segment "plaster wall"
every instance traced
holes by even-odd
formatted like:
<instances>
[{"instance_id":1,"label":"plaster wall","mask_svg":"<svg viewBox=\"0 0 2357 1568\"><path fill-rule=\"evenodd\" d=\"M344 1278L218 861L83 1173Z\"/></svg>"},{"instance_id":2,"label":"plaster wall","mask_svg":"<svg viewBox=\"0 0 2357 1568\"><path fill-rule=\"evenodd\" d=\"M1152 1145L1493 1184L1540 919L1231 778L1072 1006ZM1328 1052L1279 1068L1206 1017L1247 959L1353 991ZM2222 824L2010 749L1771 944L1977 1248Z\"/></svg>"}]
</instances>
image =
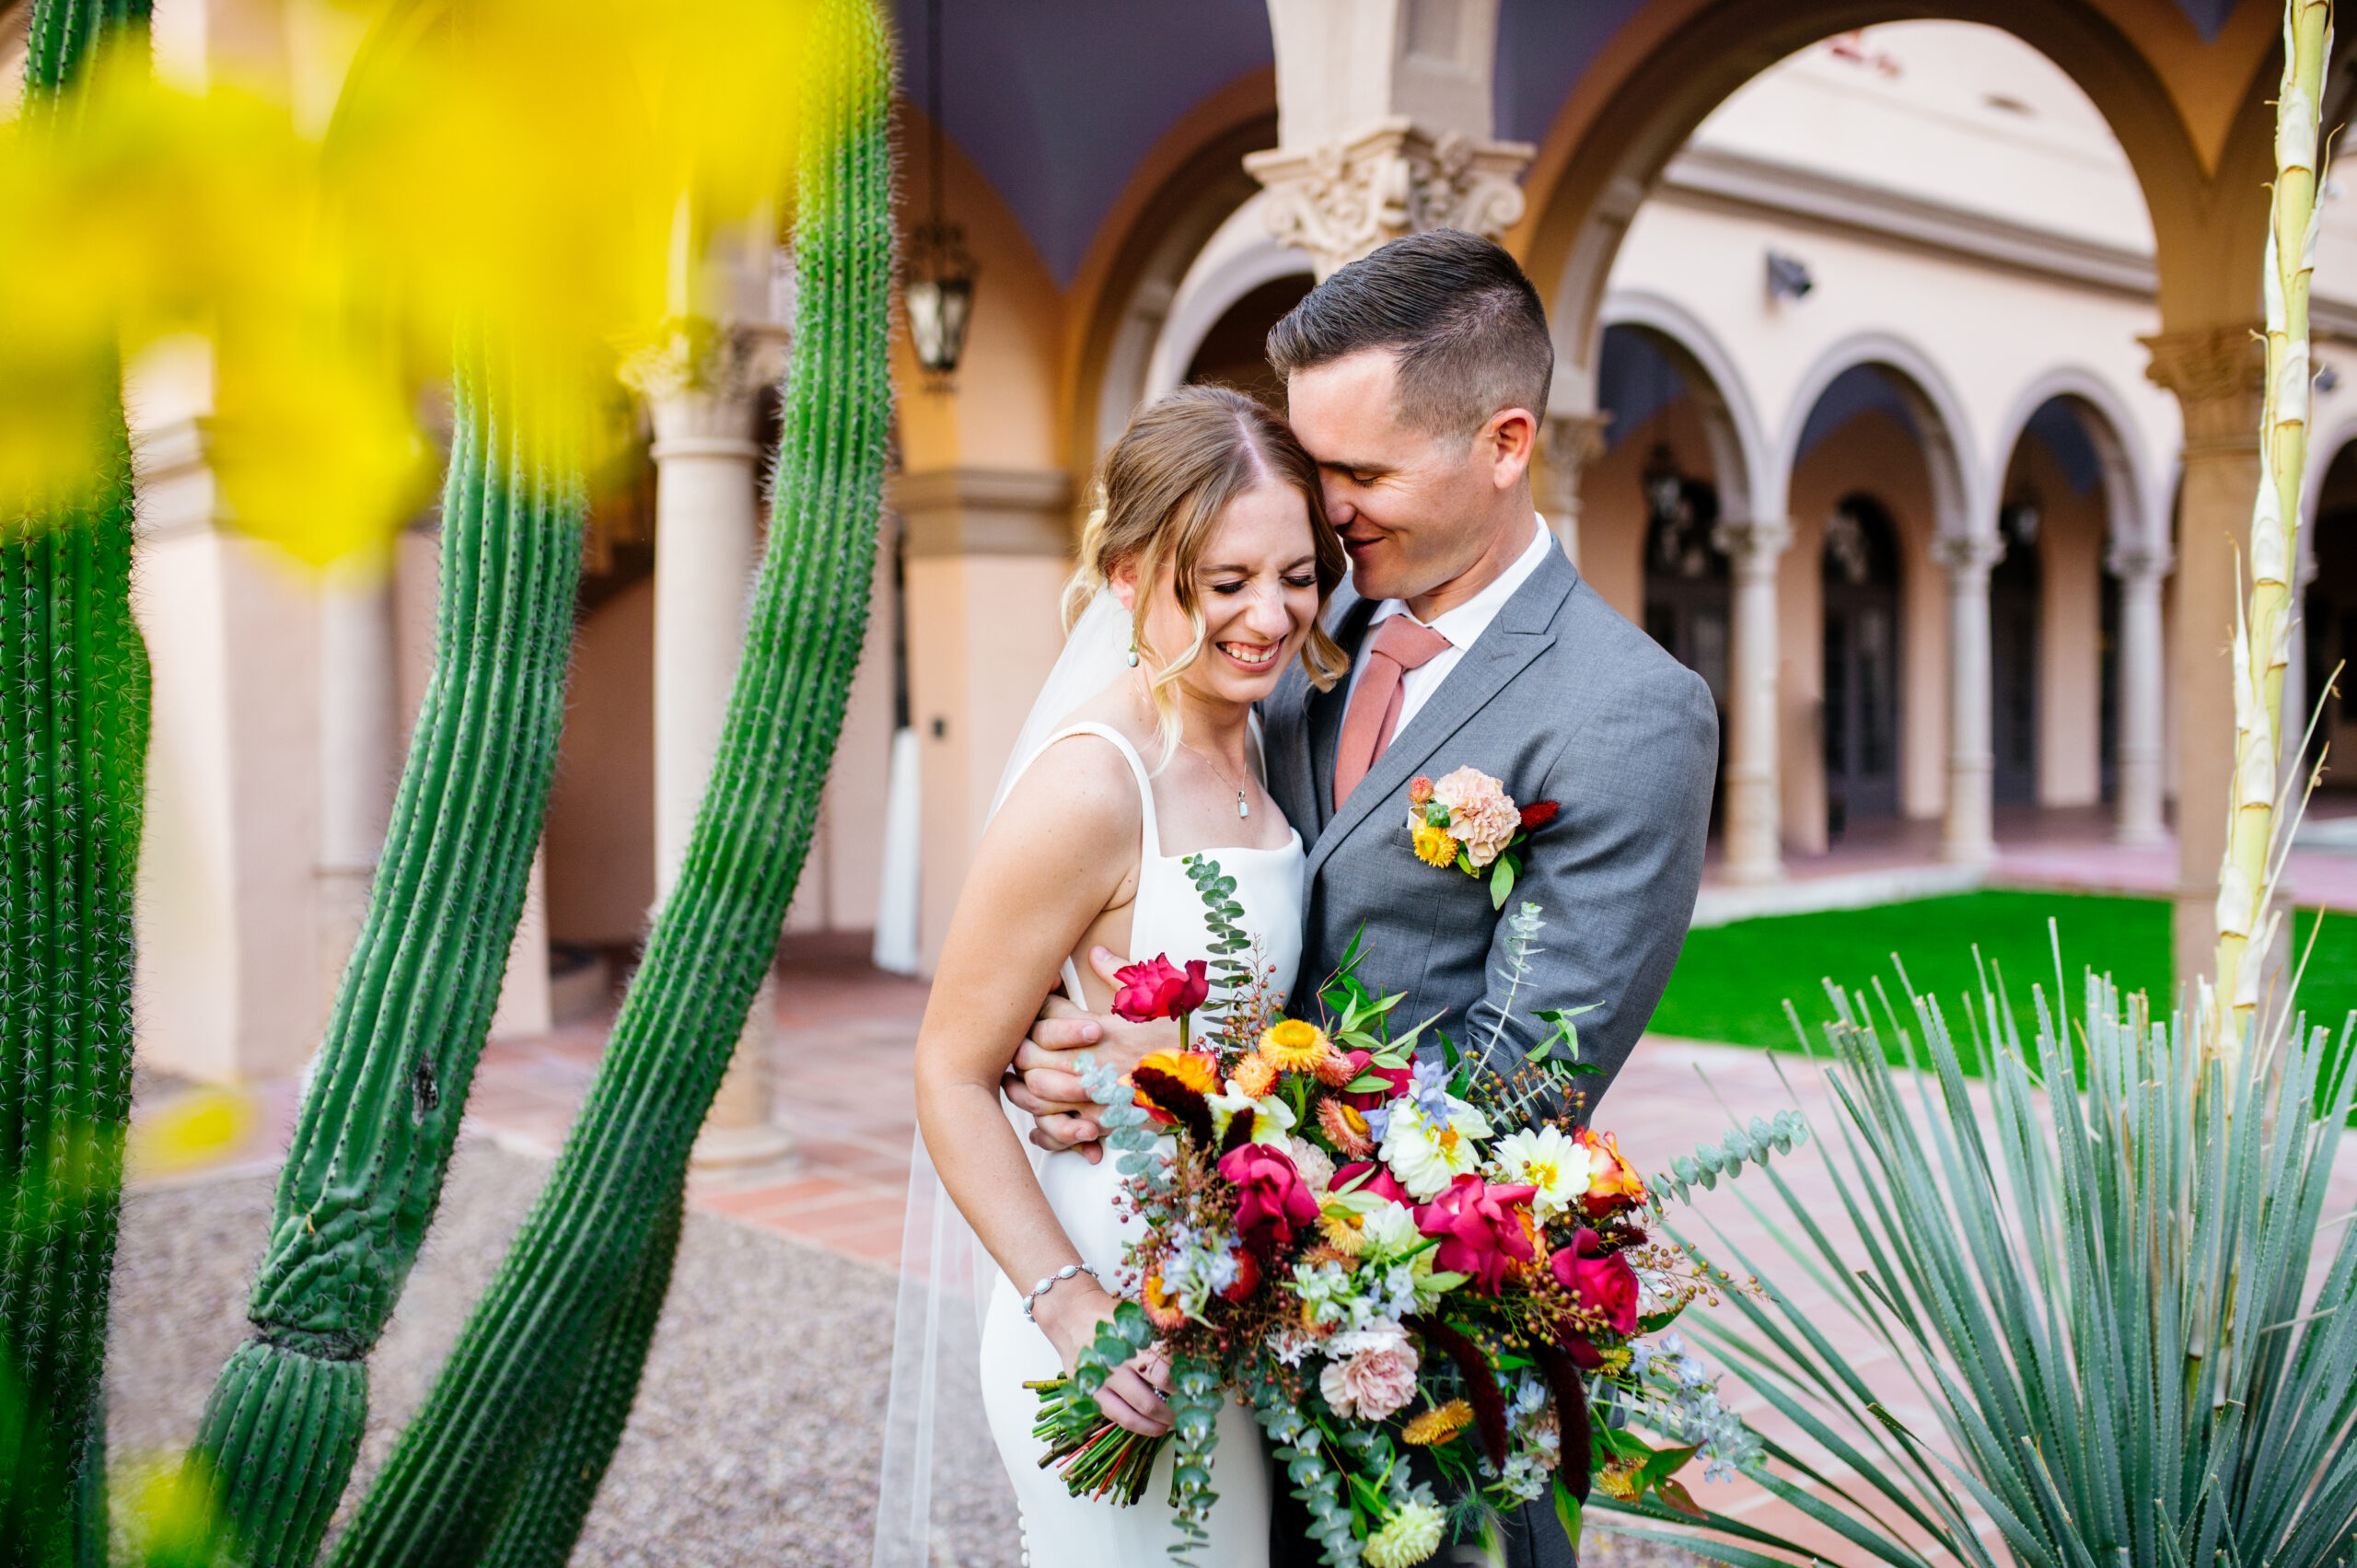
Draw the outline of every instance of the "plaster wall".
<instances>
[{"instance_id":1,"label":"plaster wall","mask_svg":"<svg viewBox=\"0 0 2357 1568\"><path fill-rule=\"evenodd\" d=\"M2077 494L2061 467L2040 443L2027 440L2019 447L2008 482L2033 488L2042 508L2038 544L2041 575L2040 635L2038 653L2038 802L2045 807L2092 807L2101 798L2101 593L2107 519L2101 484Z\"/></svg>"},{"instance_id":2,"label":"plaster wall","mask_svg":"<svg viewBox=\"0 0 2357 1568\"><path fill-rule=\"evenodd\" d=\"M1655 447L1666 445L1680 472L1724 486L1724 481L1713 471L1693 400L1681 396L1617 439L1608 452L1586 467L1580 480L1580 570L1602 598L1627 619L1643 624L1644 538L1647 519L1641 477Z\"/></svg>"}]
</instances>

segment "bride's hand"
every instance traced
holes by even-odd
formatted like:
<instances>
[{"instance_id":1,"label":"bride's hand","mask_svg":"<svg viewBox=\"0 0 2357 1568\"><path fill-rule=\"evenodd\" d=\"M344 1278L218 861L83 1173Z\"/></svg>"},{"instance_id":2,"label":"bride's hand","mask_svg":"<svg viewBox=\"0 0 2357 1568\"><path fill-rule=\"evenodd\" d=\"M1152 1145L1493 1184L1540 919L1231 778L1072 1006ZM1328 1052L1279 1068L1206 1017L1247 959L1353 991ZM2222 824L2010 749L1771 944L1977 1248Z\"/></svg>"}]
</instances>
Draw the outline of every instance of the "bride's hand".
<instances>
[{"instance_id":1,"label":"bride's hand","mask_svg":"<svg viewBox=\"0 0 2357 1568\"><path fill-rule=\"evenodd\" d=\"M1116 1424L1143 1435L1158 1436L1170 1431L1174 1420L1166 1397L1170 1385L1168 1360L1158 1346L1149 1346L1115 1370L1097 1394L1100 1411ZM1091 1284L1086 1292L1062 1285L1035 1302L1035 1318L1056 1349L1067 1375L1076 1366L1080 1352L1096 1337L1098 1325L1112 1318L1118 1303L1110 1295ZM1072 1283L1087 1283L1083 1274Z\"/></svg>"}]
</instances>

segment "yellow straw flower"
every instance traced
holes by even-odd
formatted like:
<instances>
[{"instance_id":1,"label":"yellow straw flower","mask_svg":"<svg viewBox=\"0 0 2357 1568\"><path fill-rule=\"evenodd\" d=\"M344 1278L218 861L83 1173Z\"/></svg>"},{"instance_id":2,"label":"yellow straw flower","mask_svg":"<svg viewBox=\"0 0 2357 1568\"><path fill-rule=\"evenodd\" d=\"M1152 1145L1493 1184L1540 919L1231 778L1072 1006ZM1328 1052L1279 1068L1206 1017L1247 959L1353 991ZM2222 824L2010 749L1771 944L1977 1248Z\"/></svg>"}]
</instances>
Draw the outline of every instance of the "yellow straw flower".
<instances>
[{"instance_id":1,"label":"yellow straw flower","mask_svg":"<svg viewBox=\"0 0 2357 1568\"><path fill-rule=\"evenodd\" d=\"M1325 1245L1344 1258L1356 1259L1364 1255L1370 1248L1359 1216L1346 1212L1338 1211L1326 1214L1319 1221L1320 1235Z\"/></svg>"},{"instance_id":2,"label":"yellow straw flower","mask_svg":"<svg viewBox=\"0 0 2357 1568\"><path fill-rule=\"evenodd\" d=\"M1407 1423L1400 1434L1403 1443L1418 1446L1432 1446L1448 1441L1471 1423L1473 1412L1470 1405L1464 1400L1454 1400L1445 1404L1420 1413Z\"/></svg>"},{"instance_id":3,"label":"yellow straw flower","mask_svg":"<svg viewBox=\"0 0 2357 1568\"><path fill-rule=\"evenodd\" d=\"M1313 1072L1322 1059L1331 1051L1331 1045L1322 1031L1306 1020L1283 1018L1262 1034L1258 1054L1280 1071Z\"/></svg>"},{"instance_id":4,"label":"yellow straw flower","mask_svg":"<svg viewBox=\"0 0 2357 1568\"><path fill-rule=\"evenodd\" d=\"M1446 830L1422 821L1411 823L1414 852L1421 860L1438 868L1454 865L1459 853L1457 841Z\"/></svg>"}]
</instances>

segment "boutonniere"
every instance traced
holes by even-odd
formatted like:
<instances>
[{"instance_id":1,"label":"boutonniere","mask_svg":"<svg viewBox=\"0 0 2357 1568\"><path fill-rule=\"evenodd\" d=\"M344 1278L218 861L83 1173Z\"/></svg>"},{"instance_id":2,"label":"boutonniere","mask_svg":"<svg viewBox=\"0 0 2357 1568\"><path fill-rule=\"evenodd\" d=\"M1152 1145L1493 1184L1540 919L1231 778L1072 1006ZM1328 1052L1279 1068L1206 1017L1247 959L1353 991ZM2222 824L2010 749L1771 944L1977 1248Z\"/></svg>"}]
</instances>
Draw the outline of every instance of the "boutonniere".
<instances>
[{"instance_id":1,"label":"boutonniere","mask_svg":"<svg viewBox=\"0 0 2357 1568\"><path fill-rule=\"evenodd\" d=\"M1435 782L1421 775L1411 782L1409 824L1418 858L1438 868L1453 865L1469 876L1488 877L1493 908L1502 908L1521 869L1520 849L1531 832L1558 815L1557 803L1540 802L1518 808L1499 780L1464 766Z\"/></svg>"}]
</instances>

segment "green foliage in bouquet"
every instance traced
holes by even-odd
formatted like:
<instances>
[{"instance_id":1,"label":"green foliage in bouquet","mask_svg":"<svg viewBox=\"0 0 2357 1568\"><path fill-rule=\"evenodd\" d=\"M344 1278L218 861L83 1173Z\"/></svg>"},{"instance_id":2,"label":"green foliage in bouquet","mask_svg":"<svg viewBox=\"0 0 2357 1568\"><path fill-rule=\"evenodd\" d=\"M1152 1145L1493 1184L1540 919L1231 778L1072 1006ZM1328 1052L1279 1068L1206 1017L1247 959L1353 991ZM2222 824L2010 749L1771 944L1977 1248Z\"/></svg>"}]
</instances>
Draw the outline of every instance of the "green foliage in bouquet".
<instances>
[{"instance_id":1,"label":"green foliage in bouquet","mask_svg":"<svg viewBox=\"0 0 2357 1568\"><path fill-rule=\"evenodd\" d=\"M101 1376L131 1094L134 889L142 821L150 667L130 605L134 523L130 449L120 399L108 398L87 485L43 516L0 517L0 1565L97 1564L105 1555L104 1425ZM145 0L34 0L26 43L24 134L73 135L51 112L110 33L145 31Z\"/></svg>"},{"instance_id":2,"label":"green foliage in bouquet","mask_svg":"<svg viewBox=\"0 0 2357 1568\"><path fill-rule=\"evenodd\" d=\"M1830 991L1837 1017L1827 1028L1843 1125L1835 1181L1867 1261L1858 1270L1808 1204L1771 1171L1788 1217L1773 1228L1794 1266L1836 1297L1870 1345L1909 1370L1943 1431L1919 1434L1890 1414L1862 1372L1856 1340L1769 1286L1767 1301L1735 1298L1744 1322L1701 1330L1736 1375L1798 1428L1833 1467L1777 1444L1763 1485L1881 1562L1928 1562L1918 1539L1964 1564L2074 1568L2226 1562L2329 1568L2357 1548L2357 1228L2345 1229L2328 1263L2316 1267L2327 1186L2357 1087L2357 1073L2334 1068L2325 1029L2294 1028L2269 1070L2236 1074L2198 1045L2183 1016L2163 1022L2092 974L2084 983L2078 1053L2039 990L2036 1038L2023 1041L2001 988L1985 989L1973 1021L1988 1029L1988 1109L1975 1106L1948 1020L1934 1001L1915 998L1910 1029L1886 1002L1879 1028L1863 998ZM1714 1515L1707 1523L1744 1545L1680 1543L1716 1560L1747 1566L1786 1560L1757 1549L1803 1551L1770 1533ZM1886 1030L1929 1074L1915 1106L1885 1057Z\"/></svg>"},{"instance_id":3,"label":"green foliage in bouquet","mask_svg":"<svg viewBox=\"0 0 2357 1568\"><path fill-rule=\"evenodd\" d=\"M389 1321L435 1209L521 910L558 747L580 561L584 495L579 473L541 448L545 435L517 420L514 379L477 357L456 383L455 427L442 515L441 588L434 668L407 754L375 884L279 1179L271 1234L248 1308L252 1332L222 1369L190 1458L192 1473L209 1477L244 1561L303 1564L316 1554L357 1455L367 1403L366 1356Z\"/></svg>"},{"instance_id":4,"label":"green foliage in bouquet","mask_svg":"<svg viewBox=\"0 0 2357 1568\"><path fill-rule=\"evenodd\" d=\"M668 1266L687 1157L733 1051L802 866L862 642L889 420L888 308L892 267L888 40L868 0L834 0L819 11L796 211L797 314L772 520L749 610L746 649L681 873L658 918L582 1111L537 1202L427 1398L334 1550L337 1564L563 1562L622 1425ZM563 1481L572 1496L532 1504L538 1479Z\"/></svg>"}]
</instances>

